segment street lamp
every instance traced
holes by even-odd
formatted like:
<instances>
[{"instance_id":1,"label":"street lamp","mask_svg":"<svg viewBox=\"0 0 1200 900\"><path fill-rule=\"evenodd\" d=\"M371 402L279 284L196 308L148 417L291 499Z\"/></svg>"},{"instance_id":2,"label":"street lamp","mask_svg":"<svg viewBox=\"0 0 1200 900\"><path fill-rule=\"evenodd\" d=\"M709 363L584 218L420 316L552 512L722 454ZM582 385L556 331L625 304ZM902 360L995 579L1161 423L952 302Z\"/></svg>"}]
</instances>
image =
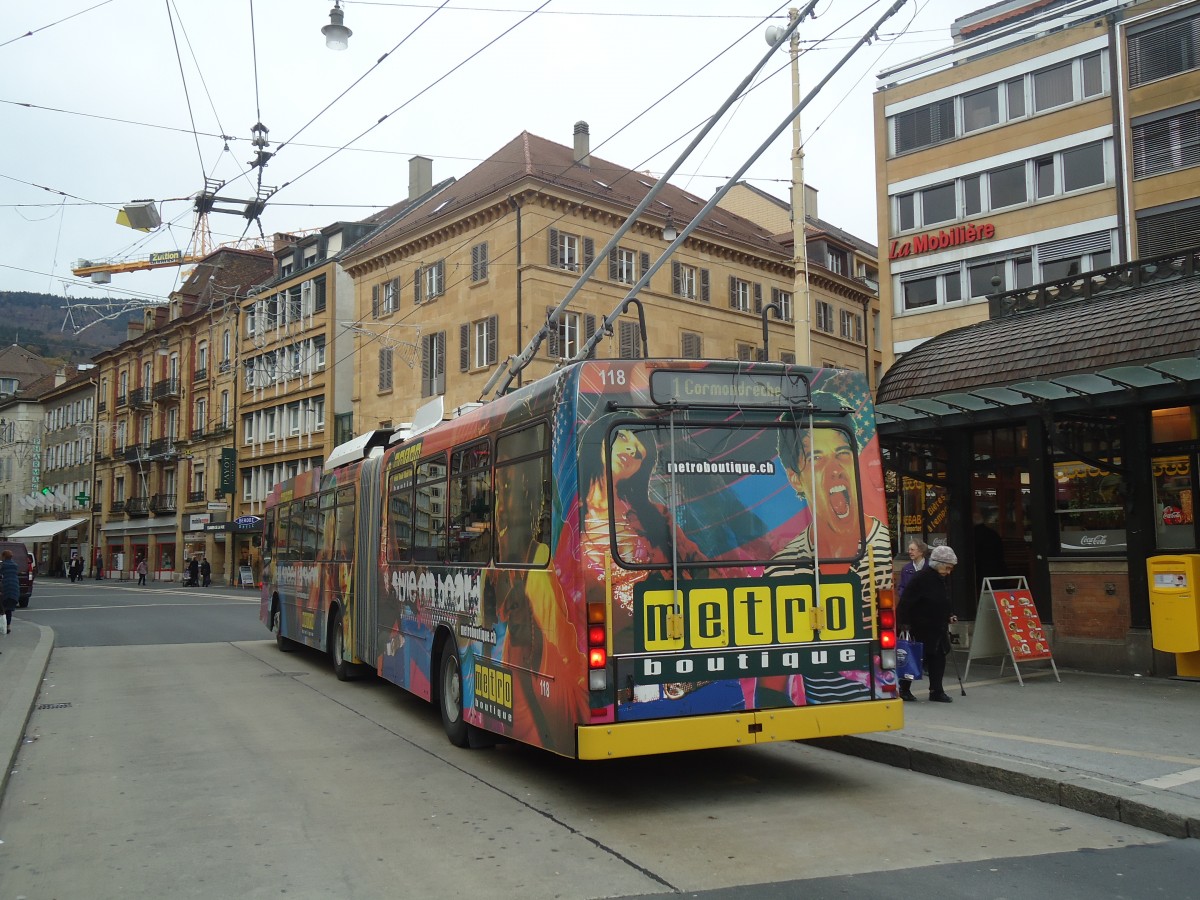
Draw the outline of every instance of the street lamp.
<instances>
[{"instance_id":1,"label":"street lamp","mask_svg":"<svg viewBox=\"0 0 1200 900\"><path fill-rule=\"evenodd\" d=\"M763 332L763 357L764 361L769 361L769 344L768 321L768 312L774 311L777 320L782 320L782 311L779 303L773 301L764 305L761 313Z\"/></svg>"},{"instance_id":2,"label":"street lamp","mask_svg":"<svg viewBox=\"0 0 1200 900\"><path fill-rule=\"evenodd\" d=\"M328 49L339 51L347 49L348 41L352 34L351 30L343 24L344 13L340 5L341 0L335 0L335 5L330 11L330 23L321 29L326 39L326 45Z\"/></svg>"},{"instance_id":3,"label":"street lamp","mask_svg":"<svg viewBox=\"0 0 1200 900\"><path fill-rule=\"evenodd\" d=\"M798 113L793 120L792 133L792 161L791 210L793 233L794 290L797 314L795 334L797 363L803 365L812 365L811 338L811 306L807 273L807 253L805 233L805 194L800 117ZM789 42L792 82L792 108L800 107L799 52L798 28L793 31ZM765 35L768 44L774 46L783 32L779 26L769 26ZM789 11L789 23L794 23L799 16L799 10L792 7Z\"/></svg>"}]
</instances>

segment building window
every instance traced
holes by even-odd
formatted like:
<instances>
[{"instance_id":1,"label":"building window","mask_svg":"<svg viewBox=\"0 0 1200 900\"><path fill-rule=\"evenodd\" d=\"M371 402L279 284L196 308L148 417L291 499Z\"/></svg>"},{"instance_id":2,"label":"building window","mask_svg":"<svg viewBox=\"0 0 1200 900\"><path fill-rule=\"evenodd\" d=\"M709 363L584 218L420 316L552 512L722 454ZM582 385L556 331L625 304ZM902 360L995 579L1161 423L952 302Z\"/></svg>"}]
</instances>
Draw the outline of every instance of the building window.
<instances>
[{"instance_id":1,"label":"building window","mask_svg":"<svg viewBox=\"0 0 1200 900\"><path fill-rule=\"evenodd\" d=\"M377 318L396 312L399 306L400 288L400 279L396 277L377 285L372 285L372 317Z\"/></svg>"},{"instance_id":2,"label":"building window","mask_svg":"<svg viewBox=\"0 0 1200 900\"><path fill-rule=\"evenodd\" d=\"M557 335L558 353L556 354L559 358L568 359L574 358L580 349L580 313L565 312L560 314L557 326Z\"/></svg>"},{"instance_id":3,"label":"building window","mask_svg":"<svg viewBox=\"0 0 1200 900\"><path fill-rule=\"evenodd\" d=\"M731 275L729 281L729 304L732 309L749 312L751 308L751 286L749 282Z\"/></svg>"},{"instance_id":4,"label":"building window","mask_svg":"<svg viewBox=\"0 0 1200 900\"><path fill-rule=\"evenodd\" d=\"M911 311L961 301L961 289L959 268L955 266L952 270L947 270L921 274L901 280L901 297L904 311Z\"/></svg>"},{"instance_id":5,"label":"building window","mask_svg":"<svg viewBox=\"0 0 1200 900\"><path fill-rule=\"evenodd\" d=\"M672 292L675 296L705 302L710 302L710 295L709 270L692 266L678 262L672 262Z\"/></svg>"},{"instance_id":6,"label":"building window","mask_svg":"<svg viewBox=\"0 0 1200 900\"><path fill-rule=\"evenodd\" d=\"M472 282L478 282L488 279L489 270L489 264L488 245L486 241L473 246L471 250L472 256Z\"/></svg>"},{"instance_id":7,"label":"building window","mask_svg":"<svg viewBox=\"0 0 1200 900\"><path fill-rule=\"evenodd\" d=\"M1039 112L1071 103L1073 99L1072 65L1069 61L1033 74L1034 104L1034 111Z\"/></svg>"},{"instance_id":8,"label":"building window","mask_svg":"<svg viewBox=\"0 0 1200 900\"><path fill-rule=\"evenodd\" d=\"M1137 238L1138 256L1143 258L1167 254L1179 249L1200 245L1200 203L1189 201L1184 203L1167 205L1139 212L1137 222Z\"/></svg>"},{"instance_id":9,"label":"building window","mask_svg":"<svg viewBox=\"0 0 1200 900\"><path fill-rule=\"evenodd\" d=\"M590 265L594 257L594 239L564 232L551 228L549 232L549 266L576 272ZM580 252L582 246L582 259Z\"/></svg>"},{"instance_id":10,"label":"building window","mask_svg":"<svg viewBox=\"0 0 1200 900\"><path fill-rule=\"evenodd\" d=\"M829 303L825 301L816 301L816 325L817 329L827 333L834 333L834 325L833 306Z\"/></svg>"},{"instance_id":11,"label":"building window","mask_svg":"<svg viewBox=\"0 0 1200 900\"><path fill-rule=\"evenodd\" d=\"M954 103L952 98L933 103L922 107L897 114L892 121L892 131L894 152L898 154L943 142L955 138Z\"/></svg>"},{"instance_id":12,"label":"building window","mask_svg":"<svg viewBox=\"0 0 1200 900\"><path fill-rule=\"evenodd\" d=\"M772 288L772 301L776 306L779 318L784 321L793 321L794 314L793 307L793 296L791 292L787 292L776 288Z\"/></svg>"},{"instance_id":13,"label":"building window","mask_svg":"<svg viewBox=\"0 0 1200 900\"><path fill-rule=\"evenodd\" d=\"M1139 179L1200 165L1200 104L1190 104L1193 108L1174 112L1165 116L1160 113L1151 121L1135 121L1132 128L1133 144L1134 176Z\"/></svg>"},{"instance_id":14,"label":"building window","mask_svg":"<svg viewBox=\"0 0 1200 900\"><path fill-rule=\"evenodd\" d=\"M1192 16L1129 35L1128 41L1130 80L1131 86L1137 86L1162 78L1197 68L1200 64L1200 16Z\"/></svg>"},{"instance_id":15,"label":"building window","mask_svg":"<svg viewBox=\"0 0 1200 900\"><path fill-rule=\"evenodd\" d=\"M379 349L378 358L378 368L379 372L378 381L378 390L381 392L392 390L393 384L393 349L389 347Z\"/></svg>"},{"instance_id":16,"label":"building window","mask_svg":"<svg viewBox=\"0 0 1200 900\"><path fill-rule=\"evenodd\" d=\"M840 334L842 338L859 343L863 343L862 328L862 315L847 310L840 310Z\"/></svg>"},{"instance_id":17,"label":"building window","mask_svg":"<svg viewBox=\"0 0 1200 900\"><path fill-rule=\"evenodd\" d=\"M634 250L622 247L615 247L609 253L608 261L609 275L610 280L625 284L634 284L637 280L637 255Z\"/></svg>"},{"instance_id":18,"label":"building window","mask_svg":"<svg viewBox=\"0 0 1200 900\"><path fill-rule=\"evenodd\" d=\"M843 275L847 275L849 271L848 255L845 250L827 245L826 260L826 264L829 269L835 273ZM951 206L953 206L953 185L950 186L951 196Z\"/></svg>"},{"instance_id":19,"label":"building window","mask_svg":"<svg viewBox=\"0 0 1200 900\"><path fill-rule=\"evenodd\" d=\"M983 89L963 96L962 101L963 113L964 133L995 125L1000 121L1000 85L993 85Z\"/></svg>"},{"instance_id":20,"label":"building window","mask_svg":"<svg viewBox=\"0 0 1200 900\"><path fill-rule=\"evenodd\" d=\"M481 368L493 365L497 362L497 340L498 316L492 316L474 323L473 326L462 326L469 337L469 347L468 366L463 368Z\"/></svg>"},{"instance_id":21,"label":"building window","mask_svg":"<svg viewBox=\"0 0 1200 900\"><path fill-rule=\"evenodd\" d=\"M446 335L443 331L421 336L422 380L422 397L430 397L445 394L446 350Z\"/></svg>"},{"instance_id":22,"label":"building window","mask_svg":"<svg viewBox=\"0 0 1200 900\"><path fill-rule=\"evenodd\" d=\"M688 359L699 359L703 358L703 343L701 334L685 331L681 335L681 357Z\"/></svg>"},{"instance_id":23,"label":"building window","mask_svg":"<svg viewBox=\"0 0 1200 900\"><path fill-rule=\"evenodd\" d=\"M444 260L440 260L435 263L420 270L423 281L424 299L431 300L445 293L444 266Z\"/></svg>"},{"instance_id":24,"label":"building window","mask_svg":"<svg viewBox=\"0 0 1200 900\"><path fill-rule=\"evenodd\" d=\"M992 210L1027 202L1025 163L1019 163L991 171L988 175L989 197L989 206Z\"/></svg>"}]
</instances>

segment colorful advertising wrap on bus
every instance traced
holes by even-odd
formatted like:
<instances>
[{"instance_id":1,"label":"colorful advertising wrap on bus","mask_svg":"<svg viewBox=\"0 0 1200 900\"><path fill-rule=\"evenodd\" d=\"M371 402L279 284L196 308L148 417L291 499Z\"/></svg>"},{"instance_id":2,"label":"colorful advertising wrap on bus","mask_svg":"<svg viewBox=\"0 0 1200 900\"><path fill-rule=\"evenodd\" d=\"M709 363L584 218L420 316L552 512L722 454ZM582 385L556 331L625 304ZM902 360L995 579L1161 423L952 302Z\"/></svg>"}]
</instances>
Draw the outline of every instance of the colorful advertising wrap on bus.
<instances>
[{"instance_id":1,"label":"colorful advertising wrap on bus","mask_svg":"<svg viewBox=\"0 0 1200 900\"><path fill-rule=\"evenodd\" d=\"M713 715L895 700L895 674L881 653L875 600L891 587L891 557L874 420L864 379L855 373L727 363L609 360L574 365L369 459L278 488L264 518L274 574L264 591L263 618L280 637L329 649L337 666L357 660L419 696L439 702L450 740L465 744L468 725L574 757L592 755L581 730ZM608 747L604 756L688 747L687 737L665 736L634 749ZM846 733L900 720L891 712L868 715L839 729ZM698 746L734 745L742 740L711 736Z\"/></svg>"}]
</instances>

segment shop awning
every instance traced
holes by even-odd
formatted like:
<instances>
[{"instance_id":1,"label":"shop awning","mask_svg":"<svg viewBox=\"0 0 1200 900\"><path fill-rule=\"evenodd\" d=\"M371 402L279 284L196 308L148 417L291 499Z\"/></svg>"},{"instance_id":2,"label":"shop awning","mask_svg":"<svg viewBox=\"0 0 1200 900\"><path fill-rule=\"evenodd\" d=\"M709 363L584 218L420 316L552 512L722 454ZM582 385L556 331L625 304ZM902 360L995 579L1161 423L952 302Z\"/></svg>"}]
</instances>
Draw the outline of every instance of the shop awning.
<instances>
[{"instance_id":1,"label":"shop awning","mask_svg":"<svg viewBox=\"0 0 1200 900\"><path fill-rule=\"evenodd\" d=\"M21 530L12 533L7 537L11 540L26 541L41 541L54 536L65 530L76 527L88 520L85 518L75 518L77 519L55 520L38 522Z\"/></svg>"},{"instance_id":2,"label":"shop awning","mask_svg":"<svg viewBox=\"0 0 1200 900\"><path fill-rule=\"evenodd\" d=\"M1064 302L1042 309L985 321L937 335L901 357L880 382L876 408L881 434L896 436L942 428L956 422L984 424L1047 408L1093 410L1120 406L1173 402L1183 405L1200 396L1200 278L1190 277L1095 299Z\"/></svg>"}]
</instances>

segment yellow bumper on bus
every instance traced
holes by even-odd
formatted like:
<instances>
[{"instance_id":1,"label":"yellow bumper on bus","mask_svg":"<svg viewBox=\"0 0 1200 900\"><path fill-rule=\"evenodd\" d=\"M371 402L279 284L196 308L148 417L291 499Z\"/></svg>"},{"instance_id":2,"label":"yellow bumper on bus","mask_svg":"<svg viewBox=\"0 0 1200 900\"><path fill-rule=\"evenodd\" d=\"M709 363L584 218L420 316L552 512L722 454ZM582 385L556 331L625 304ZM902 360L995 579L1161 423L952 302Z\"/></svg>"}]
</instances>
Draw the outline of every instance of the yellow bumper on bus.
<instances>
[{"instance_id":1,"label":"yellow bumper on bus","mask_svg":"<svg viewBox=\"0 0 1200 900\"><path fill-rule=\"evenodd\" d=\"M860 733L899 730L903 725L902 703L899 699L774 709L681 718L581 726L577 729L578 759L604 759L725 747L748 746L760 743L800 740Z\"/></svg>"}]
</instances>

